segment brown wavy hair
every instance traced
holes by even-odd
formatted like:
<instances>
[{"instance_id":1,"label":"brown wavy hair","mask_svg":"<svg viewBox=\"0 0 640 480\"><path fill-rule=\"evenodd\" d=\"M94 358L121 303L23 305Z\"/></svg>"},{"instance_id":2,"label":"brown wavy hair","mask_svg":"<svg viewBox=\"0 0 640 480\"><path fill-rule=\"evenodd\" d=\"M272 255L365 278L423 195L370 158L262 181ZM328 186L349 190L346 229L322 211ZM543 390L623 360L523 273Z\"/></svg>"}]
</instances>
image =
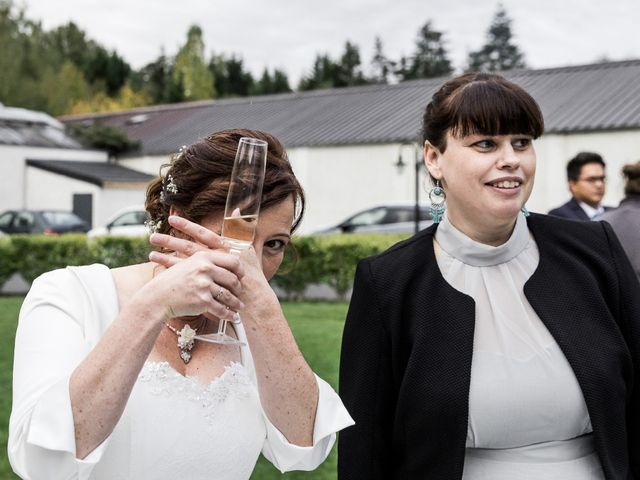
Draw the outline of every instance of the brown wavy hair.
<instances>
[{"instance_id":1,"label":"brown wavy hair","mask_svg":"<svg viewBox=\"0 0 640 480\"><path fill-rule=\"evenodd\" d=\"M239 140L243 137L252 137L266 141L268 145L266 172L263 189L261 209L265 209L277 204L292 196L294 200L295 210L294 222L291 227L292 233L299 225L305 210L305 198L303 189L294 174L282 143L272 135L261 131L244 129L230 129L213 133L193 144L183 148L178 154L173 155L169 163L162 165L159 176L149 184L146 194L145 207L152 222L159 224L157 232L168 234L172 233L172 228L167 221L171 207L179 211L182 216L198 224L207 216L217 213L223 214L233 165ZM177 191L167 188L169 176Z\"/></svg>"}]
</instances>

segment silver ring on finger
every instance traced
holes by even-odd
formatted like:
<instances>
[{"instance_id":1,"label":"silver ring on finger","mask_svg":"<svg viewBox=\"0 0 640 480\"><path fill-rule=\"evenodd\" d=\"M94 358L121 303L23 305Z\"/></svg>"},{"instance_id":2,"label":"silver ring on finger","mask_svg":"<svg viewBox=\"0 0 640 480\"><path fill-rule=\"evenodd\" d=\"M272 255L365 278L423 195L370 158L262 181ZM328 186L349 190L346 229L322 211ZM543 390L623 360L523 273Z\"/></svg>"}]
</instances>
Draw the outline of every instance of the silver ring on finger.
<instances>
[{"instance_id":1,"label":"silver ring on finger","mask_svg":"<svg viewBox=\"0 0 640 480\"><path fill-rule=\"evenodd\" d=\"M223 295L225 291L224 288L220 287L219 291L218 291L214 297L214 298L216 301L220 299Z\"/></svg>"}]
</instances>

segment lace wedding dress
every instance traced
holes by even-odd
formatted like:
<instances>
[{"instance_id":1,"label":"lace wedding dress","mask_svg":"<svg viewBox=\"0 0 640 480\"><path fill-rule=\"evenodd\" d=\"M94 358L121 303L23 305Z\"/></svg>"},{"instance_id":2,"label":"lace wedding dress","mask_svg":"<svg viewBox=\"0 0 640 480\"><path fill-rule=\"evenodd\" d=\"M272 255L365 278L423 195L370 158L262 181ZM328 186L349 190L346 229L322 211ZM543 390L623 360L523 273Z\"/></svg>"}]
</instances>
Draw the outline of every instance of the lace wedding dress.
<instances>
[{"instance_id":1,"label":"lace wedding dress","mask_svg":"<svg viewBox=\"0 0 640 480\"><path fill-rule=\"evenodd\" d=\"M328 455L335 441L335 432L354 423L338 396L328 384L316 376L319 393L312 447L300 447L289 443L266 416L260 402L252 356L248 346L241 347L241 362L228 365L224 373L207 385L178 373L165 362L147 362L139 374L126 407L112 434L84 459L75 459L75 433L68 388L71 373L97 343L118 313L118 301L110 271L104 264L55 270L36 279L22 306L16 337L13 399L8 446L9 459L15 472L23 478L32 480L47 479L111 480L132 479L174 480L180 478L192 480L248 480L261 452L280 471L315 469ZM240 339L246 341L243 325L236 325L236 333Z\"/></svg>"}]
</instances>

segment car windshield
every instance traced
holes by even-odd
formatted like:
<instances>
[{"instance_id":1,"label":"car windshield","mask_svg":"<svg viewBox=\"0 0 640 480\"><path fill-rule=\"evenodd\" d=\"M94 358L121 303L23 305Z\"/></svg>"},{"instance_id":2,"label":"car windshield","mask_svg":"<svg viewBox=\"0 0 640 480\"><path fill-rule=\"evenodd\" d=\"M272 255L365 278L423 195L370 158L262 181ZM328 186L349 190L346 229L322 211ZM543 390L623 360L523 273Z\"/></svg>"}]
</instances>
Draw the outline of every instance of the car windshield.
<instances>
[{"instance_id":1,"label":"car windshield","mask_svg":"<svg viewBox=\"0 0 640 480\"><path fill-rule=\"evenodd\" d=\"M386 208L382 207L380 208L376 208L359 213L354 216L345 222L346 225L357 226L375 225L380 223L386 214Z\"/></svg>"},{"instance_id":2,"label":"car windshield","mask_svg":"<svg viewBox=\"0 0 640 480\"><path fill-rule=\"evenodd\" d=\"M63 226L68 226L82 224L83 222L79 217L72 213L68 212L42 212L42 216L45 221L50 225Z\"/></svg>"},{"instance_id":3,"label":"car windshield","mask_svg":"<svg viewBox=\"0 0 640 480\"><path fill-rule=\"evenodd\" d=\"M146 211L133 211L122 214L118 217L112 222L112 226L121 226L142 225L146 222Z\"/></svg>"}]
</instances>

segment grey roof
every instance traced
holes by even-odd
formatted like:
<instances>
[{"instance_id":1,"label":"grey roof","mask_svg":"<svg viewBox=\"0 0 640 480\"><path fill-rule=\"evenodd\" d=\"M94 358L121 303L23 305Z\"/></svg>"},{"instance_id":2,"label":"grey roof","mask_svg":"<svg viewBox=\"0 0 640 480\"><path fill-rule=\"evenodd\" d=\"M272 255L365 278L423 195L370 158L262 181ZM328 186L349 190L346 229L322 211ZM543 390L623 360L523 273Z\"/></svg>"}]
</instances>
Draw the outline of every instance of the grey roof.
<instances>
[{"instance_id":1,"label":"grey roof","mask_svg":"<svg viewBox=\"0 0 640 480\"><path fill-rule=\"evenodd\" d=\"M78 149L83 148L79 142L66 134L64 124L45 113L33 111L21 108L6 107L0 102L0 144L43 147L66 148Z\"/></svg>"},{"instance_id":2,"label":"grey roof","mask_svg":"<svg viewBox=\"0 0 640 480\"><path fill-rule=\"evenodd\" d=\"M265 130L278 136L287 147L385 143L412 141L417 138L424 108L432 95L446 78L408 81L394 85L381 85L324 90L288 94L148 107L115 113L62 117L63 122L70 123L99 121L122 128L130 138L142 141L142 154L153 155L174 152L182 145L191 143L214 131L237 127ZM640 59L580 66L504 72L504 76L523 86L538 101L544 114L547 132L569 132L640 128Z\"/></svg>"},{"instance_id":3,"label":"grey roof","mask_svg":"<svg viewBox=\"0 0 640 480\"><path fill-rule=\"evenodd\" d=\"M27 165L47 171L83 181L103 187L108 184L113 183L147 183L154 177L150 175L115 164L104 162L82 161L40 160L27 159Z\"/></svg>"}]
</instances>

